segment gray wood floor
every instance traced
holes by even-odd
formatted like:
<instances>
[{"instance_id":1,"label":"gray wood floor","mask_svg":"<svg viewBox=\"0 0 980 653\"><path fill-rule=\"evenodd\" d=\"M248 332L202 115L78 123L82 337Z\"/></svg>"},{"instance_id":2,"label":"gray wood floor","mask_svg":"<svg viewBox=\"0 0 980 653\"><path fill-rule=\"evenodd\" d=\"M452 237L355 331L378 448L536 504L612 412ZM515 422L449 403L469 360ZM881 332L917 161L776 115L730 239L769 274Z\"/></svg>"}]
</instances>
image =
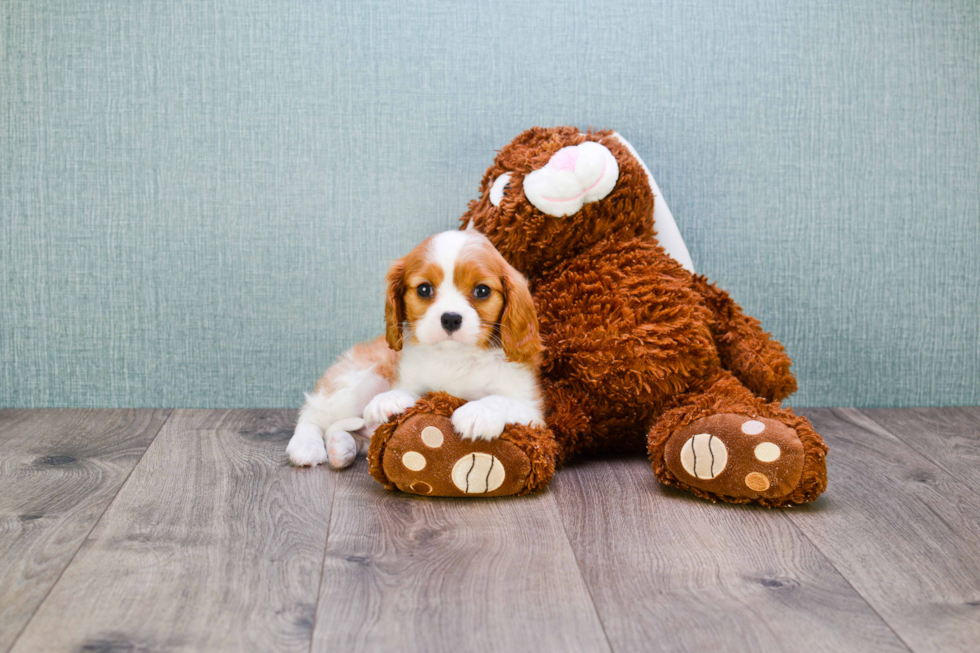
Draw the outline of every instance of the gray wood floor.
<instances>
[{"instance_id":1,"label":"gray wood floor","mask_svg":"<svg viewBox=\"0 0 980 653\"><path fill-rule=\"evenodd\" d=\"M658 485L643 458L600 459L561 469L549 490L527 499L425 499L386 492L368 476L364 461L345 471L291 469L283 456L295 413L282 410L0 410L0 652L207 650L250 651L748 651L980 651L980 409L803 410L831 445L829 490L816 504L783 510L712 504Z\"/></svg>"}]
</instances>

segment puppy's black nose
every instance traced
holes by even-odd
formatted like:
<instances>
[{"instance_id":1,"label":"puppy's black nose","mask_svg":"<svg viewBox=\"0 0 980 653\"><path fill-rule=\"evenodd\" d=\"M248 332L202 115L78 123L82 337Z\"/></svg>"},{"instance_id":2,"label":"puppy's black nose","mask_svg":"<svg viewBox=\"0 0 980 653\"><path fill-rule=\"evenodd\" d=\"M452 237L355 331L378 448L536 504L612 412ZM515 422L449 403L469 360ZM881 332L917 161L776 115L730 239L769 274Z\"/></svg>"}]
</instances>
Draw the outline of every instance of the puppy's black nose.
<instances>
[{"instance_id":1,"label":"puppy's black nose","mask_svg":"<svg viewBox=\"0 0 980 653\"><path fill-rule=\"evenodd\" d=\"M457 313L443 313L441 317L441 322L442 326L447 333L451 334L460 328L463 319L461 315Z\"/></svg>"}]
</instances>

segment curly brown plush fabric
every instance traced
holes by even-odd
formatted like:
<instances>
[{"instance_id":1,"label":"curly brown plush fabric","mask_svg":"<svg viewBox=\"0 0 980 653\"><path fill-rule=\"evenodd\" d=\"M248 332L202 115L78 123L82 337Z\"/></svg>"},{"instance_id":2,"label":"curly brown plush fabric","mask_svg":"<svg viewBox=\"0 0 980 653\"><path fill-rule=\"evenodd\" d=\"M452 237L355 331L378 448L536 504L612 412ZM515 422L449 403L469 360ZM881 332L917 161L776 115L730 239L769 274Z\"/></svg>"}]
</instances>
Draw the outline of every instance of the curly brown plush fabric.
<instances>
[{"instance_id":1,"label":"curly brown plush fabric","mask_svg":"<svg viewBox=\"0 0 980 653\"><path fill-rule=\"evenodd\" d=\"M485 234L510 263L528 278L538 313L545 348L542 373L550 426L557 444L556 457L559 464L584 453L647 450L658 479L709 499L777 506L813 501L826 487L825 446L808 421L776 403L797 389L785 351L721 289L678 265L657 243L652 217L655 198L643 165L611 131L581 132L573 127L529 129L501 150L482 179L480 195L460 220ZM560 149L587 141L599 142L611 152L619 166L618 180L608 195L565 217L553 217L534 207L523 191L523 180L530 172L543 168ZM684 460L665 460L668 441L689 426L695 428L705 423L704 438L688 442ZM766 442L766 430L790 433L794 443L780 460L756 447ZM759 468L743 478L716 476L715 451L730 461L724 473ZM489 191L494 181L505 172L511 176L498 206L492 202ZM706 445L713 458L708 473L697 466L696 455ZM729 488L730 495L710 490L713 486ZM698 422L722 414L725 420ZM779 487L787 489L781 496L772 496Z\"/></svg>"},{"instance_id":2,"label":"curly brown plush fabric","mask_svg":"<svg viewBox=\"0 0 980 653\"><path fill-rule=\"evenodd\" d=\"M796 380L790 371L791 360L785 353L783 346L763 331L758 320L742 313L741 309L730 297L727 292L708 282L705 277L698 275L693 278L696 288L713 315L710 324L715 344L726 367L753 393L770 401L781 401L795 392L797 388Z\"/></svg>"}]
</instances>

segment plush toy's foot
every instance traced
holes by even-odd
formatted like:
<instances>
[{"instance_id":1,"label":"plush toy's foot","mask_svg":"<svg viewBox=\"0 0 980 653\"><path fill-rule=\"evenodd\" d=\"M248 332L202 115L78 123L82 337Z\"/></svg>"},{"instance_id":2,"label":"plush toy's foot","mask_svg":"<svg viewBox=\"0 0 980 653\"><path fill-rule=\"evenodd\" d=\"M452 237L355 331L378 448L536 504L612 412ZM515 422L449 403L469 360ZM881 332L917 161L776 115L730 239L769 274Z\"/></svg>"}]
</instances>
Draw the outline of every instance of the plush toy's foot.
<instances>
[{"instance_id":1,"label":"plush toy's foot","mask_svg":"<svg viewBox=\"0 0 980 653\"><path fill-rule=\"evenodd\" d=\"M801 480L805 457L803 445L795 430L776 420L763 418L754 419L734 414L720 414L697 420L676 433L667 441L665 449L665 464L674 477L688 485L719 496L735 499L760 499L777 500L792 493Z\"/></svg>"},{"instance_id":2,"label":"plush toy's foot","mask_svg":"<svg viewBox=\"0 0 980 653\"><path fill-rule=\"evenodd\" d=\"M490 441L463 440L455 431L450 418L453 411L466 402L442 393L434 393L422 398L416 405L394 420L378 428L373 437L368 457L372 475L387 488L425 496L459 497L466 496L490 497L527 494L545 486L553 474L556 447L550 431L519 425L508 425L500 437Z\"/></svg>"},{"instance_id":3,"label":"plush toy's foot","mask_svg":"<svg viewBox=\"0 0 980 653\"><path fill-rule=\"evenodd\" d=\"M662 465L655 464L655 470L661 481L693 492L705 498L738 503L755 502L770 506L782 506L815 500L826 486L825 447L819 437L809 429L815 438L802 438L795 428L775 419L723 413L695 420L673 433L662 446Z\"/></svg>"},{"instance_id":4,"label":"plush toy's foot","mask_svg":"<svg viewBox=\"0 0 980 653\"><path fill-rule=\"evenodd\" d=\"M427 414L419 414L406 419L388 441L382 459L382 467L388 482L405 492L429 496L464 496L468 495L497 496L518 494L524 489L530 470L530 460L517 446L504 440L480 441L462 440L457 436L449 417Z\"/></svg>"},{"instance_id":5,"label":"plush toy's foot","mask_svg":"<svg viewBox=\"0 0 980 653\"><path fill-rule=\"evenodd\" d=\"M790 409L751 396L726 372L702 394L691 398L690 403L669 411L650 431L649 451L655 474L661 482L689 491L704 498L735 503L753 502L772 507L786 506L814 501L827 486L826 461L827 447L806 418L795 415Z\"/></svg>"}]
</instances>

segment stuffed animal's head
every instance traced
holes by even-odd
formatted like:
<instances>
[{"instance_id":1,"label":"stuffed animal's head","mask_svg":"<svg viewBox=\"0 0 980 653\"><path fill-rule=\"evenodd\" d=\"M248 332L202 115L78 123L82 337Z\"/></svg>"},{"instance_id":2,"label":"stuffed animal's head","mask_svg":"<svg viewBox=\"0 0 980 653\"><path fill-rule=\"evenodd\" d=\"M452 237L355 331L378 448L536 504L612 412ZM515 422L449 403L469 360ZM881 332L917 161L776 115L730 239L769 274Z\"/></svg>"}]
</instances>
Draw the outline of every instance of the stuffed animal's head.
<instances>
[{"instance_id":1,"label":"stuffed animal's head","mask_svg":"<svg viewBox=\"0 0 980 653\"><path fill-rule=\"evenodd\" d=\"M690 259L665 204L655 216L655 203L660 202L659 189L643 162L628 143L613 131L581 132L575 127L531 128L501 149L482 180L479 198L471 202L461 220L463 227L472 227L486 235L499 251L521 272L532 276L550 264L578 253L602 240L639 237L654 237L654 221L661 243L678 262L690 269ZM665 238L679 241L679 246L667 247Z\"/></svg>"}]
</instances>

